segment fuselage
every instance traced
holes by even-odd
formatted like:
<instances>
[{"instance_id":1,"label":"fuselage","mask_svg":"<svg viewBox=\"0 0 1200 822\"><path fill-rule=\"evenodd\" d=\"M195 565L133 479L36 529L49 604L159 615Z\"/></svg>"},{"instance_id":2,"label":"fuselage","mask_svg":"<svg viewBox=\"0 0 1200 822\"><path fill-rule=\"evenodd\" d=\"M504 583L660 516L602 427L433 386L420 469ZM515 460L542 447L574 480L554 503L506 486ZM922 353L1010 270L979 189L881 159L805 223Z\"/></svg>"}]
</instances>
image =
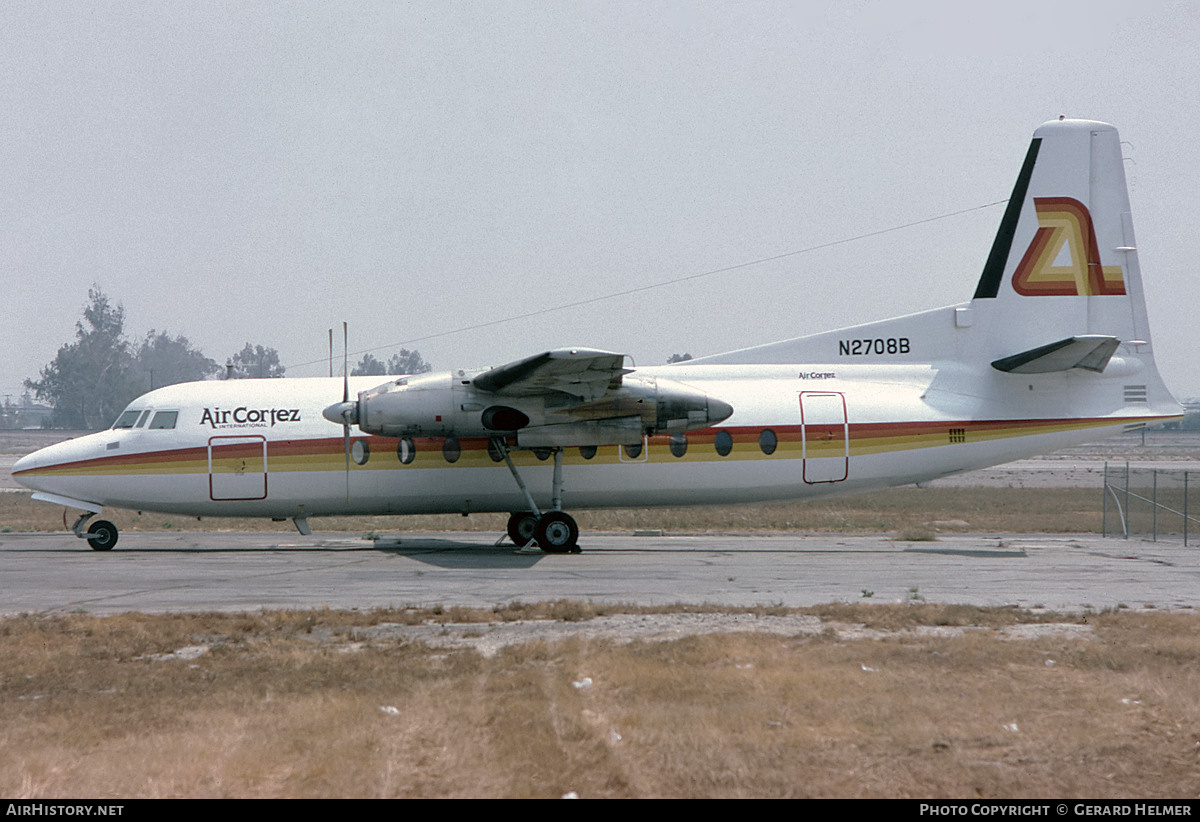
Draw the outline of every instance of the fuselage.
<instances>
[{"instance_id":1,"label":"fuselage","mask_svg":"<svg viewBox=\"0 0 1200 822\"><path fill-rule=\"evenodd\" d=\"M1096 375L1038 377L1014 392L1011 377L994 373L972 381L930 364L837 365L699 365L638 369L637 376L670 378L731 405L735 413L718 425L685 433L645 435L623 445L565 447L563 505L574 509L635 506L709 505L814 498L924 481L1106 436L1127 427L1178 416L1178 407L1156 408L1129 399L1115 378L1109 391L1096 392ZM334 514L387 514L512 511L524 508L523 498L499 452L486 436L367 436L352 430L348 460L341 428L321 415L343 392L341 379L289 379L200 382L171 386L148 393L132 403L114 428L47 447L18 461L13 477L35 491L68 501L203 516L302 517ZM550 506L552 450L516 449L511 454L539 506ZM1066 414L1074 380L1090 380L1087 416ZM386 378L351 378L351 391L366 391Z\"/></svg>"},{"instance_id":2,"label":"fuselage","mask_svg":"<svg viewBox=\"0 0 1200 822\"><path fill-rule=\"evenodd\" d=\"M919 482L1007 461L1183 415L1156 369L1118 134L1107 123L1058 119L1035 130L988 256L969 302L708 356L682 364L633 370L622 353L582 348L553 349L491 368L398 378L239 380L194 383L158 389L134 401L112 429L38 451L14 465L14 478L37 491L36 498L83 510L74 532L105 506L205 515L292 517L302 532L312 515L510 511L509 537L557 552L577 549L578 528L565 509L629 506L713 505L813 498ZM110 521L89 525L86 538L99 551L113 547L118 533Z\"/></svg>"}]
</instances>

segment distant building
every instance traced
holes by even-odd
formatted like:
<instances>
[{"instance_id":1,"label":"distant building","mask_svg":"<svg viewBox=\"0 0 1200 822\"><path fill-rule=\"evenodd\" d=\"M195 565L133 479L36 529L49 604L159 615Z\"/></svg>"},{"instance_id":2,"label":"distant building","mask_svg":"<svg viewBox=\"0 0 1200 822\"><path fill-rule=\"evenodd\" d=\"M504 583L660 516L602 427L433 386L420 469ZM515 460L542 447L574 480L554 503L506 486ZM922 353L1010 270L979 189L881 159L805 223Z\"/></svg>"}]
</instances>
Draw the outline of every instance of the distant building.
<instances>
[{"instance_id":1,"label":"distant building","mask_svg":"<svg viewBox=\"0 0 1200 822\"><path fill-rule=\"evenodd\" d=\"M12 402L6 397L0 412L0 428L9 429L38 429L50 427L53 410L51 406L40 403L34 402L29 392L25 392L16 403Z\"/></svg>"}]
</instances>

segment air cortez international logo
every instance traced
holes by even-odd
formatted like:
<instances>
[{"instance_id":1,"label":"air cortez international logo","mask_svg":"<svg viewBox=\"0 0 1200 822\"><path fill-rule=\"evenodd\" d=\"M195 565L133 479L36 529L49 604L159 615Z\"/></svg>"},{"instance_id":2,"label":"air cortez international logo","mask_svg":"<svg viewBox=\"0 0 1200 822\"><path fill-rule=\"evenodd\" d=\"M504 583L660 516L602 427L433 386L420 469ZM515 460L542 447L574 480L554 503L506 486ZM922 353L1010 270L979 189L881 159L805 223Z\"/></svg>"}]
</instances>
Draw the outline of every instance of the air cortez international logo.
<instances>
[{"instance_id":1,"label":"air cortez international logo","mask_svg":"<svg viewBox=\"0 0 1200 822\"><path fill-rule=\"evenodd\" d=\"M1079 296L1124 295L1126 291L1121 266L1102 266L1091 215L1084 204L1072 198L1062 197L1034 198L1039 228L1012 277L1013 289L1024 296Z\"/></svg>"},{"instance_id":2,"label":"air cortez international logo","mask_svg":"<svg viewBox=\"0 0 1200 822\"><path fill-rule=\"evenodd\" d=\"M258 428L273 427L278 423L301 421L299 409L268 408L259 409L240 406L234 409L204 408L199 424L207 424L214 428Z\"/></svg>"}]
</instances>

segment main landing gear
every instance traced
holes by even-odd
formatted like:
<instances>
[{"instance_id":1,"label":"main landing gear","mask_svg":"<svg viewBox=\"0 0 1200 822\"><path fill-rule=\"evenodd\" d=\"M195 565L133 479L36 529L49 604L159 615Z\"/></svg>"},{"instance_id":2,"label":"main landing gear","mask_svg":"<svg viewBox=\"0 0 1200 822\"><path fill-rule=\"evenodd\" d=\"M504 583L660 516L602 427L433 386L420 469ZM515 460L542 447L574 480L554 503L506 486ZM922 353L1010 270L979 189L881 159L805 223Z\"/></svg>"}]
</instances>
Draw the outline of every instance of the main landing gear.
<instances>
[{"instance_id":1,"label":"main landing gear","mask_svg":"<svg viewBox=\"0 0 1200 822\"><path fill-rule=\"evenodd\" d=\"M497 437L492 439L494 446L502 455L524 497L529 510L511 514L507 526L507 535L520 548L535 542L545 553L579 553L578 541L579 529L573 517L561 510L562 474L562 460L563 450L562 446L554 448L554 468L552 492L552 510L542 513L538 508L511 459L508 446L503 438Z\"/></svg>"},{"instance_id":2,"label":"main landing gear","mask_svg":"<svg viewBox=\"0 0 1200 822\"><path fill-rule=\"evenodd\" d=\"M110 551L117 543L119 534L115 525L108 520L97 520L87 528L86 535L83 529L84 524L96 514L92 512L83 512L75 522L72 529L76 536L87 540L92 549L98 551Z\"/></svg>"},{"instance_id":3,"label":"main landing gear","mask_svg":"<svg viewBox=\"0 0 1200 822\"><path fill-rule=\"evenodd\" d=\"M519 548L535 542L546 553L577 553L581 550L577 544L579 530L574 518L562 511L549 511L537 516L530 512L516 512L510 516L507 527L507 535Z\"/></svg>"}]
</instances>

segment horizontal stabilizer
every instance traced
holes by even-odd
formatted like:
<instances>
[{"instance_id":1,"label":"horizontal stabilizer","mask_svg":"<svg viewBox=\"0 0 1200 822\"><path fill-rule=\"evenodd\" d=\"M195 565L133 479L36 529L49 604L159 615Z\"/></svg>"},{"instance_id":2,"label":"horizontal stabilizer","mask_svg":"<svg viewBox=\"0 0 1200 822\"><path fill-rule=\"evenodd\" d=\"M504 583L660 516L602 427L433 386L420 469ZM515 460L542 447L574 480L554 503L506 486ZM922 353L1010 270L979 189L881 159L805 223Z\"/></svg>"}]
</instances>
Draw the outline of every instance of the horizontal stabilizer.
<instances>
[{"instance_id":1,"label":"horizontal stabilizer","mask_svg":"<svg viewBox=\"0 0 1200 822\"><path fill-rule=\"evenodd\" d=\"M993 361L991 365L998 370L1009 373L1025 374L1058 372L1076 368L1102 373L1120 342L1116 337L1101 335L1082 335L1068 338Z\"/></svg>"}]
</instances>

